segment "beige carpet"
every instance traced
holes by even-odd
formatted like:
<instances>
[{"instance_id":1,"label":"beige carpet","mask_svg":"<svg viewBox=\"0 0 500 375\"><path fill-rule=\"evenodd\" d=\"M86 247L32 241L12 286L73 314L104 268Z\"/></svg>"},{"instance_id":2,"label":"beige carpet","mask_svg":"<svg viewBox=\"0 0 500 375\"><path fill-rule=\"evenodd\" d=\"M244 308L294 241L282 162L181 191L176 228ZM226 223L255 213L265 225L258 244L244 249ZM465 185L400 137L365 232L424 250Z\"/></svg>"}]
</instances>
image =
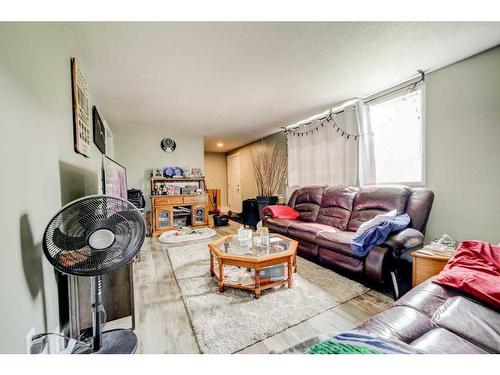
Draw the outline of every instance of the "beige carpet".
<instances>
[{"instance_id":1,"label":"beige carpet","mask_svg":"<svg viewBox=\"0 0 500 375\"><path fill-rule=\"evenodd\" d=\"M360 284L306 260L298 257L297 261L298 271L294 276L294 286L290 289L283 287L263 292L259 300L255 299L253 293L227 287L224 293L219 293L215 279L209 276L209 254L207 245L210 240L179 247L168 248L167 251L197 338L202 353L233 353L319 314L370 290Z\"/></svg>"}]
</instances>

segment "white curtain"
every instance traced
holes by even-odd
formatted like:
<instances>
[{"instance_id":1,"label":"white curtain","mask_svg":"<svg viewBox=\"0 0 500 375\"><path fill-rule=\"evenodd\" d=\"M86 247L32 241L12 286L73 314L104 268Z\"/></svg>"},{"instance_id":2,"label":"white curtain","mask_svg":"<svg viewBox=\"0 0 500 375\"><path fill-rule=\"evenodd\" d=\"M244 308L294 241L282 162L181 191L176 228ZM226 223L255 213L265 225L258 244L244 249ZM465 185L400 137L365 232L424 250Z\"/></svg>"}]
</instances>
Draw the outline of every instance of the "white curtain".
<instances>
[{"instance_id":1,"label":"white curtain","mask_svg":"<svg viewBox=\"0 0 500 375\"><path fill-rule=\"evenodd\" d=\"M302 136L292 133L288 134L288 185L291 191L298 187L312 184L327 185L335 185L342 184L350 186L364 185L375 182L375 169L373 141L373 136L360 137L357 141L352 137L342 136L342 131L353 135L371 133L367 110L363 102L359 101L344 108L343 112L333 117L334 121L323 121L324 126L313 132ZM299 131L304 133L319 126L317 121L306 127L301 127ZM335 121L338 126L332 126Z\"/></svg>"},{"instance_id":2,"label":"white curtain","mask_svg":"<svg viewBox=\"0 0 500 375\"><path fill-rule=\"evenodd\" d=\"M361 100L356 103L356 110L358 117L359 134L368 134L368 135L360 138L358 146L358 157L359 162L358 166L359 180L359 186L362 186L376 183L376 172L373 137L372 132L372 128L370 122L369 106L366 106Z\"/></svg>"},{"instance_id":3,"label":"white curtain","mask_svg":"<svg viewBox=\"0 0 500 375\"><path fill-rule=\"evenodd\" d=\"M324 126L310 134L301 136L290 133L288 137L288 185L294 187L314 184L329 185L345 184L351 186L357 184L358 164L358 157L357 142L352 139L347 140L345 136L341 136L342 130L337 131L338 128L342 129L352 134L358 134L357 116L355 109L351 106L332 118L339 127L333 126L333 121L324 121ZM307 127L301 127L299 132L305 132L318 126L318 122L314 122Z\"/></svg>"}]
</instances>

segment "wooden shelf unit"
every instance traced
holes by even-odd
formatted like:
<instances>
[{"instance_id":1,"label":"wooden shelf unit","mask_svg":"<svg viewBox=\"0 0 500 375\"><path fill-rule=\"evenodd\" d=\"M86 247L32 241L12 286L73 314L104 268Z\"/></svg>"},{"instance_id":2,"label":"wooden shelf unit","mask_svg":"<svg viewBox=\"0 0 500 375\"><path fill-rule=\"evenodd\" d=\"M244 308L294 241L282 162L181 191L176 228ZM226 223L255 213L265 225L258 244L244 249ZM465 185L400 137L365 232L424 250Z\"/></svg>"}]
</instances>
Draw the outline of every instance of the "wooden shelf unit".
<instances>
[{"instance_id":1,"label":"wooden shelf unit","mask_svg":"<svg viewBox=\"0 0 500 375\"><path fill-rule=\"evenodd\" d=\"M174 207L179 206L190 207L191 211L191 227L204 226L208 225L208 196L206 192L206 187L204 178L165 178L151 177L151 199L153 236L159 236L162 232L174 229ZM203 190L204 194L156 195L154 189L155 182L166 182L170 183L181 182L198 182L199 188Z\"/></svg>"}]
</instances>

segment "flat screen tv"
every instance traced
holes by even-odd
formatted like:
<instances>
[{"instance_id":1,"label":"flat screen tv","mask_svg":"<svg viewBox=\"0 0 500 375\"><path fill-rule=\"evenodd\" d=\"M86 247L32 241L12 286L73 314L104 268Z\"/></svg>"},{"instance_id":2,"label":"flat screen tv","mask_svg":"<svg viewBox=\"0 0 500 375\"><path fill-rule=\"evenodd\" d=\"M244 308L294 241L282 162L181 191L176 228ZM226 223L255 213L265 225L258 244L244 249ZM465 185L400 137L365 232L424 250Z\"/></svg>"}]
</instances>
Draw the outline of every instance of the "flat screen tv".
<instances>
[{"instance_id":1,"label":"flat screen tv","mask_svg":"<svg viewBox=\"0 0 500 375\"><path fill-rule=\"evenodd\" d=\"M126 169L121 165L107 156L103 156L103 194L109 195L115 197L121 198L127 200L127 190Z\"/></svg>"}]
</instances>

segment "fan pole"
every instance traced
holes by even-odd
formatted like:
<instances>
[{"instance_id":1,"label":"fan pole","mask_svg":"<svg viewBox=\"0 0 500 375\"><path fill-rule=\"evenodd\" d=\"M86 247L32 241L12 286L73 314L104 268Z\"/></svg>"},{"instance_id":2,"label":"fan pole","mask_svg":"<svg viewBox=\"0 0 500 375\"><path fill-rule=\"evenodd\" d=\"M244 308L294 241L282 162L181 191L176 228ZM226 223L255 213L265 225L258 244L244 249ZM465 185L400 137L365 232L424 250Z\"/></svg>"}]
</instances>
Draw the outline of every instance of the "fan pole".
<instances>
[{"instance_id":1,"label":"fan pole","mask_svg":"<svg viewBox=\"0 0 500 375\"><path fill-rule=\"evenodd\" d=\"M102 316L101 312L102 308L102 280L100 275L98 276L92 277L91 288L92 286L92 295L93 325L93 351L96 352L100 350L102 346Z\"/></svg>"}]
</instances>

